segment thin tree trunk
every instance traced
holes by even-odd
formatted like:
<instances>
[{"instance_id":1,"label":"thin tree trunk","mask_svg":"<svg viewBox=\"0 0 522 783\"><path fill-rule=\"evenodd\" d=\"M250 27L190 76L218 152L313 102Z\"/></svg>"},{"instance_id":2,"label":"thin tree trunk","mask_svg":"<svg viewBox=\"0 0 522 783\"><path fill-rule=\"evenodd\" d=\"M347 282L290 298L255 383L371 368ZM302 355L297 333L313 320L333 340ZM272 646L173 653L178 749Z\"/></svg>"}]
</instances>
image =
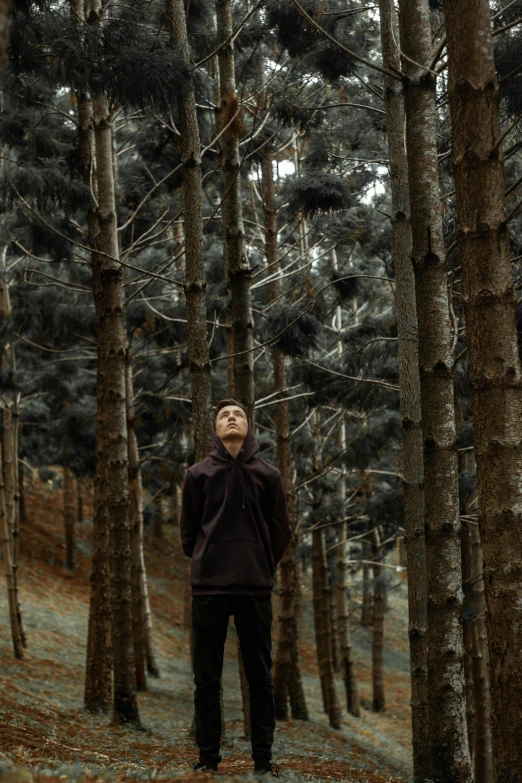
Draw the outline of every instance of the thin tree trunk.
<instances>
[{"instance_id":1,"label":"thin tree trunk","mask_svg":"<svg viewBox=\"0 0 522 783\"><path fill-rule=\"evenodd\" d=\"M123 295L123 273L119 258L112 147L112 123L106 98L98 95L93 101L98 197L97 211L100 229L95 246L99 254L100 272L100 287L94 292L100 303L97 309L98 365L97 399L100 411L100 420L105 419L105 429L107 480L107 502L110 524L111 633L114 680L113 718L115 722L139 724L132 636L131 567L129 511L127 428L125 379L126 347ZM100 23L101 8L97 14Z\"/></svg>"},{"instance_id":2,"label":"thin tree trunk","mask_svg":"<svg viewBox=\"0 0 522 783\"><path fill-rule=\"evenodd\" d=\"M522 779L522 754L519 749L522 726L522 605L519 599L522 589L522 556L520 552L522 460L522 374L515 323L516 299L510 265L509 235L506 214L503 156L498 112L499 86L494 63L489 0L445 0L449 72L448 77L458 234L468 354L468 375L472 400L477 471L479 522L484 549L487 630L491 671L492 723L496 769L499 783Z\"/></svg>"},{"instance_id":3,"label":"thin tree trunk","mask_svg":"<svg viewBox=\"0 0 522 783\"><path fill-rule=\"evenodd\" d=\"M185 289L187 313L188 345L195 455L195 461L199 462L208 456L212 448L212 396L206 311L206 289L204 259L201 154L201 148L194 90L192 87L180 102L181 153L183 165L183 199L185 242ZM167 7L171 45L178 56L191 66L183 0L168 0Z\"/></svg>"},{"instance_id":4,"label":"thin tree trunk","mask_svg":"<svg viewBox=\"0 0 522 783\"><path fill-rule=\"evenodd\" d=\"M274 659L274 695L277 720L286 720L288 716L288 700L290 696L292 716L296 719L308 720L308 716L299 666L297 642L296 602L297 574L295 556L296 543L293 537L279 565L279 628L276 652ZM265 253L270 275L278 271L277 225L273 173L273 159L271 150L265 150L262 163L262 191L265 220ZM293 491L291 475L292 463L288 401L277 403L275 413L277 460L286 497L291 525L295 528L295 520L293 512ZM273 351L274 389L278 391L286 388L285 356L279 349ZM279 279L275 278L269 285L269 295L271 300L277 299L280 291Z\"/></svg>"},{"instance_id":5,"label":"thin tree trunk","mask_svg":"<svg viewBox=\"0 0 522 783\"><path fill-rule=\"evenodd\" d=\"M461 536L461 556L462 580L464 596L463 617L463 633L464 653L463 657L466 701L466 719L469 749L472 762L474 758L475 744L475 714L473 668L473 655L474 613L471 573L471 548L469 531L467 525L463 525Z\"/></svg>"},{"instance_id":6,"label":"thin tree trunk","mask_svg":"<svg viewBox=\"0 0 522 783\"><path fill-rule=\"evenodd\" d=\"M363 562L362 581L362 596L361 619L361 625L364 627L371 627L373 620L373 606L372 583L370 576L370 565L366 562ZM365 561L369 560L369 544L365 541L362 542L362 555Z\"/></svg>"},{"instance_id":7,"label":"thin tree trunk","mask_svg":"<svg viewBox=\"0 0 522 783\"><path fill-rule=\"evenodd\" d=\"M406 138L412 233L412 248L419 333L419 360L423 438L427 577L428 583L428 690L430 719L431 776L435 783L470 783L472 776L466 725L461 612L463 602L459 539L460 525L453 378L453 359L451 347L448 298L437 158L435 82L428 70L431 62L431 32L428 0L400 0L400 32L403 61L406 116Z\"/></svg>"},{"instance_id":8,"label":"thin tree trunk","mask_svg":"<svg viewBox=\"0 0 522 783\"><path fill-rule=\"evenodd\" d=\"M340 643L339 636L339 627L337 615L337 607L336 600L337 586L335 582L329 586L330 594L330 604L329 609L331 630L332 650L332 661L334 673L340 673L341 669Z\"/></svg>"},{"instance_id":9,"label":"thin tree trunk","mask_svg":"<svg viewBox=\"0 0 522 783\"><path fill-rule=\"evenodd\" d=\"M242 204L239 141L238 137L241 125L238 97L236 93L233 30L232 0L216 0L217 41L220 48L218 54L220 81L221 128L227 128L219 140L223 189L222 212L226 276L231 295L231 327L233 338L233 354L241 354L234 357L234 396L246 407L250 420L254 419L253 320L251 300L251 269L246 255Z\"/></svg>"},{"instance_id":10,"label":"thin tree trunk","mask_svg":"<svg viewBox=\"0 0 522 783\"><path fill-rule=\"evenodd\" d=\"M10 36L11 15L12 7L12 0L0 0L0 79L2 78L8 61L8 52Z\"/></svg>"},{"instance_id":11,"label":"thin tree trunk","mask_svg":"<svg viewBox=\"0 0 522 783\"><path fill-rule=\"evenodd\" d=\"M384 711L385 705L383 663L384 619L385 589L383 569L381 564L382 554L379 534L376 528L372 534L372 558L374 562L373 569L373 625L372 648L372 689L373 693L372 706L374 712Z\"/></svg>"},{"instance_id":12,"label":"thin tree trunk","mask_svg":"<svg viewBox=\"0 0 522 783\"><path fill-rule=\"evenodd\" d=\"M112 698L112 663L110 589L110 536L107 500L107 476L105 428L105 413L99 405L96 416L96 463L94 485L93 531L93 545L84 700L85 706L90 712L106 712L110 709ZM100 231L99 219L94 204L94 198L97 186L96 175L95 145L92 100L85 94L78 94L79 148L82 179L90 189L93 199L87 218L90 248L94 248ZM94 251L91 260L94 292L99 292L101 288L101 261ZM72 0L73 11L72 18L82 22L83 3ZM88 23L96 26L97 20L96 8L91 9L91 5L96 5L97 0L89 0ZM94 299L96 318L100 318L101 297L95 295Z\"/></svg>"},{"instance_id":13,"label":"thin tree trunk","mask_svg":"<svg viewBox=\"0 0 522 783\"><path fill-rule=\"evenodd\" d=\"M132 611L132 632L137 691L147 691L145 639L145 616L144 593L142 585L146 580L143 552L143 492L141 471L139 461L138 443L135 430L134 391L131 361L127 356L126 371L126 405L127 415L129 479L129 521L131 533L131 589Z\"/></svg>"},{"instance_id":14,"label":"thin tree trunk","mask_svg":"<svg viewBox=\"0 0 522 783\"><path fill-rule=\"evenodd\" d=\"M83 521L83 492L84 488L83 483L83 476L78 476L76 481L77 499L77 523L82 525Z\"/></svg>"},{"instance_id":15,"label":"thin tree trunk","mask_svg":"<svg viewBox=\"0 0 522 783\"><path fill-rule=\"evenodd\" d=\"M14 654L17 659L22 660L24 656L23 649L24 647L18 617L16 599L15 584L12 560L12 544L6 507L5 496L4 476L2 458L2 451L0 448L0 534L2 542L2 547L4 567L7 588L9 613Z\"/></svg>"},{"instance_id":16,"label":"thin tree trunk","mask_svg":"<svg viewBox=\"0 0 522 783\"><path fill-rule=\"evenodd\" d=\"M471 580L474 597L474 606L476 610L472 644L473 654L473 674L475 709L475 750L474 763L475 783L493 783L496 779L494 774L492 728L491 723L491 701L486 622L486 608L484 591L483 559L479 528L475 525L470 525L471 549Z\"/></svg>"},{"instance_id":17,"label":"thin tree trunk","mask_svg":"<svg viewBox=\"0 0 522 783\"><path fill-rule=\"evenodd\" d=\"M328 715L330 724L334 728L340 728L340 710L336 692L329 636L328 621L328 602L329 598L326 562L323 534L323 530L314 530L312 534L313 593L313 597L316 643L318 659L318 665L321 684L324 711Z\"/></svg>"},{"instance_id":18,"label":"thin tree trunk","mask_svg":"<svg viewBox=\"0 0 522 783\"><path fill-rule=\"evenodd\" d=\"M339 626L340 648L340 667L344 678L346 698L347 711L356 717L360 717L360 703L351 643L349 623L349 606L347 592L347 582L346 543L341 543L337 548L336 577L336 607ZM347 523L342 523L339 529L340 542L345 542L347 537Z\"/></svg>"},{"instance_id":19,"label":"thin tree trunk","mask_svg":"<svg viewBox=\"0 0 522 783\"><path fill-rule=\"evenodd\" d=\"M405 539L408 563L408 597L413 759L415 780L419 783L431 777L431 758L429 733L427 604L426 549L424 527L424 475L418 341L418 323L415 296L415 279L411 255L412 245L407 162L404 130L405 122L405 108L402 84L391 78L385 78L385 105L392 206L393 254L396 283L396 302L402 441L402 461ZM384 68L400 70L399 33L394 0L379 0L382 54Z\"/></svg>"},{"instance_id":20,"label":"thin tree trunk","mask_svg":"<svg viewBox=\"0 0 522 783\"><path fill-rule=\"evenodd\" d=\"M72 471L65 465L64 470L63 488L64 510L65 551L65 565L67 569L73 570L76 566L75 539L75 525L76 521L75 498L75 480ZM64 458L67 459L67 453Z\"/></svg>"}]
</instances>

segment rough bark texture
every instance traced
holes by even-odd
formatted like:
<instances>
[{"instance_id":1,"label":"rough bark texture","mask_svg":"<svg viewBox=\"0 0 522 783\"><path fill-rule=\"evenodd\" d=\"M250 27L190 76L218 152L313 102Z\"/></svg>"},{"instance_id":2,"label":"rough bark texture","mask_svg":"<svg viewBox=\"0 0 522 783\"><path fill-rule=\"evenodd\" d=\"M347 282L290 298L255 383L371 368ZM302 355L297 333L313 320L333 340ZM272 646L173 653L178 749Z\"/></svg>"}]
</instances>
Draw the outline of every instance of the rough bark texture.
<instances>
[{"instance_id":1,"label":"rough bark texture","mask_svg":"<svg viewBox=\"0 0 522 783\"><path fill-rule=\"evenodd\" d=\"M18 618L15 587L15 583L12 559L12 539L10 533L6 506L3 470L2 450L0 448L0 535L2 543L2 548L4 568L8 597L9 614L14 655L20 660L24 658L22 636Z\"/></svg>"},{"instance_id":2,"label":"rough bark texture","mask_svg":"<svg viewBox=\"0 0 522 783\"><path fill-rule=\"evenodd\" d=\"M286 720L288 716L288 701L290 697L292 718L308 720L308 714L302 689L297 646L296 597L297 589L297 573L295 557L295 542L293 538L284 554L279 567L279 626L276 651L274 658L274 695L277 720ZM277 239L277 219L274 190L272 153L268 150L264 154L262 165L262 191L265 222L265 250L268 275L278 272ZM293 490L291 476L291 454L289 412L288 401L277 403L275 413L277 460L287 501L291 526L295 528L295 518L293 512ZM273 351L274 389L278 391L286 387L285 357L279 349ZM281 289L277 278L268 284L270 300L276 299Z\"/></svg>"},{"instance_id":3,"label":"rough bark texture","mask_svg":"<svg viewBox=\"0 0 522 783\"><path fill-rule=\"evenodd\" d=\"M323 700L324 711L328 715L330 724L334 728L340 728L340 710L336 692L329 636L328 620L329 608L329 601L328 582L324 542L322 530L315 530L312 534L313 593L313 598L315 629L318 664Z\"/></svg>"},{"instance_id":4,"label":"rough bark texture","mask_svg":"<svg viewBox=\"0 0 522 783\"><path fill-rule=\"evenodd\" d=\"M373 568L373 624L372 647L372 709L377 712L385 709L383 665L384 620L385 598L385 587L383 569L380 563L382 556L379 533L375 529L372 534L372 558L375 564Z\"/></svg>"},{"instance_id":5,"label":"rough bark texture","mask_svg":"<svg viewBox=\"0 0 522 783\"><path fill-rule=\"evenodd\" d=\"M356 717L360 717L360 703L351 642L349 624L349 605L347 593L347 558L346 543L341 543L337 548L336 577L336 607L339 626L340 650L340 665L345 685L347 711ZM347 523L343 523L340 527L339 532L341 542L346 541L347 537ZM342 483L345 483L343 478Z\"/></svg>"},{"instance_id":6,"label":"rough bark texture","mask_svg":"<svg viewBox=\"0 0 522 783\"><path fill-rule=\"evenodd\" d=\"M83 480L82 476L78 476L76 481L77 499L77 523L82 525L83 521Z\"/></svg>"},{"instance_id":7,"label":"rough bark texture","mask_svg":"<svg viewBox=\"0 0 522 783\"><path fill-rule=\"evenodd\" d=\"M84 703L89 712L105 712L110 709L112 700L112 671L109 552L110 543L109 520L107 504L107 472L105 462L105 424L102 411L98 408L96 418L96 466L94 484L93 546L89 612ZM96 192L95 145L92 100L85 94L77 95L79 130L78 140L82 178L93 194L93 202L87 214L89 241L93 249L100 230L98 216L94 207L94 196ZM93 285L94 290L99 290L101 285L100 278L101 266L99 257L93 251L91 258ZM72 0L73 19L82 20L83 3ZM95 295L94 299L96 318L99 317L100 298ZM89 14L92 5L97 6L97 0L89 1ZM95 11L91 24L96 25L97 17Z\"/></svg>"},{"instance_id":8,"label":"rough bark texture","mask_svg":"<svg viewBox=\"0 0 522 783\"><path fill-rule=\"evenodd\" d=\"M494 65L489 0L445 0L449 68L448 87L452 125L452 143L457 215L457 238L459 243L468 352L468 373L473 409L475 453L477 467L479 522L483 546L488 639L491 673L492 721L496 769L499 783L522 779L522 755L519 748L522 731L522 606L522 557L520 547L520 531L522 523L522 412L521 371L515 323L516 300L511 273L509 239L505 207L503 157L498 113L499 87Z\"/></svg>"},{"instance_id":9,"label":"rough bark texture","mask_svg":"<svg viewBox=\"0 0 522 783\"><path fill-rule=\"evenodd\" d=\"M179 124L181 135L181 153L183 164L183 200L185 247L185 287L187 318L189 365L192 405L192 417L195 453L195 461L199 462L208 456L212 448L212 396L206 309L206 290L204 258L201 153L201 147L194 91L192 87L181 100L179 108ZM174 50L187 64L191 63L190 53L187 35L184 4L183 0L167 0L167 10L171 43Z\"/></svg>"},{"instance_id":10,"label":"rough bark texture","mask_svg":"<svg viewBox=\"0 0 522 783\"><path fill-rule=\"evenodd\" d=\"M463 618L463 634L464 652L463 659L465 683L466 705L466 718L469 750L472 762L474 758L475 714L473 672L473 646L474 624L473 598L471 576L471 551L470 538L468 526L464 524L461 534L461 556L462 582L464 595Z\"/></svg>"},{"instance_id":11,"label":"rough bark texture","mask_svg":"<svg viewBox=\"0 0 522 783\"><path fill-rule=\"evenodd\" d=\"M466 727L461 610L463 598L461 576L459 530L458 475L451 348L448 298L437 161L435 93L435 82L428 70L431 59L431 33L428 0L400 0L400 33L403 61L406 116L406 137L412 233L412 248L419 333L419 358L424 455L426 550L428 585L428 675L430 715L438 717L430 721L430 738L432 765L431 777L437 783L470 783L472 776Z\"/></svg>"},{"instance_id":12,"label":"rough bark texture","mask_svg":"<svg viewBox=\"0 0 522 783\"><path fill-rule=\"evenodd\" d=\"M107 505L110 524L110 558L111 630L114 682L113 719L117 722L139 724L132 638L131 567L129 510L126 396L126 341L123 300L123 272L119 258L112 147L113 128L105 96L97 96L93 101L94 131L95 135L99 233L94 240L100 266L100 285L95 288L95 296L99 301L96 320L98 349L98 368L97 395L100 425L104 421L105 458L103 463L107 472Z\"/></svg>"},{"instance_id":13,"label":"rough bark texture","mask_svg":"<svg viewBox=\"0 0 522 783\"><path fill-rule=\"evenodd\" d=\"M219 46L228 41L218 52L220 84L221 128L228 126L219 140L223 190L222 211L226 276L231 296L231 307L232 353L240 355L233 357L234 395L237 400L244 404L252 422L254 414L253 318L251 300L251 269L246 255L242 204L240 162L238 134L241 126L238 98L236 93L233 30L232 0L216 0L217 40Z\"/></svg>"},{"instance_id":14,"label":"rough bark texture","mask_svg":"<svg viewBox=\"0 0 522 783\"><path fill-rule=\"evenodd\" d=\"M408 562L408 596L413 757L415 781L422 781L431 775L431 759L429 739L427 601L426 560L424 522L424 477L418 343L418 326L415 295L415 280L411 254L412 243L408 183L408 172L404 131L405 119L403 86L394 78L385 78L385 105L392 206L393 254L396 283L396 306L402 439L402 461L405 539ZM393 0L379 0L383 67L400 70L399 35L397 17Z\"/></svg>"},{"instance_id":15,"label":"rough bark texture","mask_svg":"<svg viewBox=\"0 0 522 783\"><path fill-rule=\"evenodd\" d=\"M493 760L493 749L491 725L491 705L490 682L488 667L488 654L485 612L485 605L482 550L479 530L477 525L472 525L470 530L471 546L471 580L474 598L475 618L472 643L473 661L474 706L475 710L475 737L474 774L475 783L494 783L495 779Z\"/></svg>"},{"instance_id":16,"label":"rough bark texture","mask_svg":"<svg viewBox=\"0 0 522 783\"><path fill-rule=\"evenodd\" d=\"M370 576L370 566L368 562L363 562L362 579L362 596L361 619L361 625L364 627L370 627L373 621L373 606L372 583ZM365 561L369 560L370 554L370 548L368 543L363 541L362 546L362 555Z\"/></svg>"},{"instance_id":17,"label":"rough bark texture","mask_svg":"<svg viewBox=\"0 0 522 783\"><path fill-rule=\"evenodd\" d=\"M64 509L65 552L65 566L69 569L74 569L76 565L75 546L75 530L76 520L75 497L75 481L73 473L68 467L64 467L64 482L63 487Z\"/></svg>"},{"instance_id":18,"label":"rough bark texture","mask_svg":"<svg viewBox=\"0 0 522 783\"><path fill-rule=\"evenodd\" d=\"M8 49L9 45L12 5L12 0L0 0L0 79L2 78L7 64L8 56Z\"/></svg>"},{"instance_id":19,"label":"rough bark texture","mask_svg":"<svg viewBox=\"0 0 522 783\"><path fill-rule=\"evenodd\" d=\"M131 533L131 589L132 611L132 632L137 691L147 691L145 643L145 615L144 596L142 588L142 581L147 579L144 570L143 545L143 493L141 472L139 461L138 443L135 430L134 392L131 362L128 356L126 366L126 400L128 443L128 456L129 468L128 472L129 488L129 521Z\"/></svg>"}]
</instances>

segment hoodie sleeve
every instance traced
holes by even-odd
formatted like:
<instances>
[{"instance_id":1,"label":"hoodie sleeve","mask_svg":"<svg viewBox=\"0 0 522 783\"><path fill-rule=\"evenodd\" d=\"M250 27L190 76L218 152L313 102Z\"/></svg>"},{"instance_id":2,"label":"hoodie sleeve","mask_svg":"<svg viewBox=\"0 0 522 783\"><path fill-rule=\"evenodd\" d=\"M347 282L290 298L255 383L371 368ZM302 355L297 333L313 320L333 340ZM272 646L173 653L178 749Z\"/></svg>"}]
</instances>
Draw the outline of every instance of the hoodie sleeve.
<instances>
[{"instance_id":1,"label":"hoodie sleeve","mask_svg":"<svg viewBox=\"0 0 522 783\"><path fill-rule=\"evenodd\" d=\"M287 506L281 477L280 474L270 489L269 502L269 523L272 552L276 566L280 561L292 537L292 531L290 526Z\"/></svg>"},{"instance_id":2,"label":"hoodie sleeve","mask_svg":"<svg viewBox=\"0 0 522 783\"><path fill-rule=\"evenodd\" d=\"M182 500L180 520L180 529L183 552L189 557L192 557L193 552L198 535L201 529L201 513L196 498L197 497L194 477L187 471L184 482L182 494Z\"/></svg>"}]
</instances>

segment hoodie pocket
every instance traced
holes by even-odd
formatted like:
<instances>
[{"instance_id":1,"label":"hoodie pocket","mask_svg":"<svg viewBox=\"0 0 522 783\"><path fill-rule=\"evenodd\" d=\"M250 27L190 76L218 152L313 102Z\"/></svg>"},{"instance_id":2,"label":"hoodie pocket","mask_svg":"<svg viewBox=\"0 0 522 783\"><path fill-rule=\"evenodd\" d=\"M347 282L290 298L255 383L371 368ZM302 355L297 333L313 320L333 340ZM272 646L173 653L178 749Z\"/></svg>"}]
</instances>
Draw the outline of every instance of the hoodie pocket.
<instances>
[{"instance_id":1,"label":"hoodie pocket","mask_svg":"<svg viewBox=\"0 0 522 783\"><path fill-rule=\"evenodd\" d=\"M200 569L201 581L213 585L241 585L272 586L273 583L263 544L259 542L231 541L233 542L214 543L210 544Z\"/></svg>"}]
</instances>

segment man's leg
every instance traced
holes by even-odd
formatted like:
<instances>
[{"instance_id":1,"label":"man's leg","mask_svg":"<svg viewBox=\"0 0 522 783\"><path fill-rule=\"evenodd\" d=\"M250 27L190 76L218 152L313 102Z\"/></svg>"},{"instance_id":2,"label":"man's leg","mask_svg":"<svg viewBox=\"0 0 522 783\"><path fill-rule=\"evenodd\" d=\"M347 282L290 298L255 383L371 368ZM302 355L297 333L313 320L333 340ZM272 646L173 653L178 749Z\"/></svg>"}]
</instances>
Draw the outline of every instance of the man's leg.
<instances>
[{"instance_id":1,"label":"man's leg","mask_svg":"<svg viewBox=\"0 0 522 783\"><path fill-rule=\"evenodd\" d=\"M224 647L227 633L228 619L228 611L226 596L193 596L192 605L192 619L194 654L194 681L196 686L194 695L195 713L196 740L202 762L212 766L218 764L221 759L219 753L221 733L220 686L223 665Z\"/></svg>"},{"instance_id":2,"label":"man's leg","mask_svg":"<svg viewBox=\"0 0 522 783\"><path fill-rule=\"evenodd\" d=\"M275 724L275 712L271 669L272 665L271 650L271 636L272 614L271 597L239 596L234 599L234 617L250 692L252 756L256 764L270 762L271 758Z\"/></svg>"}]
</instances>

